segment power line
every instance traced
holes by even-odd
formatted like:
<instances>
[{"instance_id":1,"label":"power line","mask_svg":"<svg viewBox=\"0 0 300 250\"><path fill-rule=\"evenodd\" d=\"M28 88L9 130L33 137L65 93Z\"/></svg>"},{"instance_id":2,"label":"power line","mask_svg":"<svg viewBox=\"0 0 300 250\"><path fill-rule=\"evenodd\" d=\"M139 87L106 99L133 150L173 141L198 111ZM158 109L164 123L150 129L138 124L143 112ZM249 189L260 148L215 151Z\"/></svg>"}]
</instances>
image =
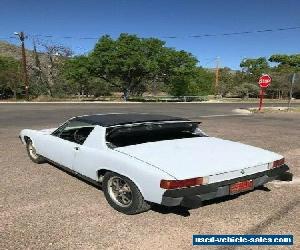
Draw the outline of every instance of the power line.
<instances>
[{"instance_id":1,"label":"power line","mask_svg":"<svg viewBox=\"0 0 300 250\"><path fill-rule=\"evenodd\" d=\"M300 26L297 26L293 27L277 28L260 30L250 31L233 32L227 33L209 34L204 34L192 35L186 37L193 38L203 38L208 37L225 36L244 35L259 33L273 32L277 32L291 30L295 30L300 29ZM179 38L181 37L175 36L167 36L162 38L167 38L172 39Z\"/></svg>"},{"instance_id":2,"label":"power line","mask_svg":"<svg viewBox=\"0 0 300 250\"><path fill-rule=\"evenodd\" d=\"M62 36L48 35L34 34L36 35L32 35L32 37L38 37L51 38L66 39L70 39L85 40L97 40L100 38L98 37L80 37L66 36Z\"/></svg>"},{"instance_id":3,"label":"power line","mask_svg":"<svg viewBox=\"0 0 300 250\"><path fill-rule=\"evenodd\" d=\"M282 27L278 28L266 29L250 31L230 32L226 33L204 34L199 34L183 36L158 36L156 37L167 39L172 39L193 38L205 38L209 37L226 36L244 35L255 34L263 33L276 32L292 30L300 30L300 26L295 26L293 27ZM39 37L48 38L67 39L88 40L97 40L100 38L98 37L89 36L85 37L63 36L49 35L51 34L45 35L40 34L36 34L34 35L29 36L32 37ZM9 36L7 37L0 37L0 39L4 40L11 39L15 39L15 37Z\"/></svg>"}]
</instances>

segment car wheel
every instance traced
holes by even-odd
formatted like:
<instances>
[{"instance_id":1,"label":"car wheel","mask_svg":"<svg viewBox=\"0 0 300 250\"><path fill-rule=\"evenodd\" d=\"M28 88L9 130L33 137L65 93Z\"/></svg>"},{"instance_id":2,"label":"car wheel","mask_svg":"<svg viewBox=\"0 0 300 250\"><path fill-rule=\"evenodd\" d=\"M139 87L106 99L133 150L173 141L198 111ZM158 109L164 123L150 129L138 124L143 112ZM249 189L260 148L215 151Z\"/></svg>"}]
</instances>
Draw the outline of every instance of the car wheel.
<instances>
[{"instance_id":1,"label":"car wheel","mask_svg":"<svg viewBox=\"0 0 300 250\"><path fill-rule=\"evenodd\" d=\"M146 211L150 209L150 205L144 199L141 193L138 188L131 180L126 177L113 172L107 172L104 176L102 186L106 199L111 206L118 211L130 215L140 213Z\"/></svg>"},{"instance_id":2,"label":"car wheel","mask_svg":"<svg viewBox=\"0 0 300 250\"><path fill-rule=\"evenodd\" d=\"M26 144L27 152L30 159L35 163L36 163L40 164L45 162L45 159L43 157L36 153L36 150L31 140L28 140Z\"/></svg>"}]
</instances>

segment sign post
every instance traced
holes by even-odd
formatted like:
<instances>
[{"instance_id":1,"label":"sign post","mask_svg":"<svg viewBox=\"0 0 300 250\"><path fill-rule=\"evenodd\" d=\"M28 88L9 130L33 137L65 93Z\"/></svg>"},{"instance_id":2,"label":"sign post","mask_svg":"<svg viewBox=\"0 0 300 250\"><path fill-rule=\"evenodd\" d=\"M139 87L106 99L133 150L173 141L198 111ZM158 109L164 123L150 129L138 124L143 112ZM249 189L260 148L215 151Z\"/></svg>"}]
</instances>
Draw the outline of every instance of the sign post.
<instances>
[{"instance_id":1,"label":"sign post","mask_svg":"<svg viewBox=\"0 0 300 250\"><path fill-rule=\"evenodd\" d=\"M261 88L260 89L259 98L260 96L259 105L259 111L261 111L263 103L264 90L265 89Z\"/></svg>"},{"instance_id":2,"label":"sign post","mask_svg":"<svg viewBox=\"0 0 300 250\"><path fill-rule=\"evenodd\" d=\"M261 111L262 109L263 103L263 99L265 91L266 88L269 87L270 83L271 83L272 79L268 74L263 74L259 79L260 92L259 96L260 98L259 105L259 109L257 110Z\"/></svg>"},{"instance_id":3,"label":"sign post","mask_svg":"<svg viewBox=\"0 0 300 250\"><path fill-rule=\"evenodd\" d=\"M296 75L294 72L292 78L291 83L289 95L288 108L288 112L290 109L291 103L293 96L292 98L293 94L293 89L295 81Z\"/></svg>"}]
</instances>

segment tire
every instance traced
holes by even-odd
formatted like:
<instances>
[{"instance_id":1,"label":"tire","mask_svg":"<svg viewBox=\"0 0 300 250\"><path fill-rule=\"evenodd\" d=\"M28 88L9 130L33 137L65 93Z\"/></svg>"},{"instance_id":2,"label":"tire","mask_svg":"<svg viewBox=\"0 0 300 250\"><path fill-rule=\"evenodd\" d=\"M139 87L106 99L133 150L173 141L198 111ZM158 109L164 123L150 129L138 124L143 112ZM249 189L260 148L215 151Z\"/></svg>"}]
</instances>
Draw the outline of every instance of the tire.
<instances>
[{"instance_id":1,"label":"tire","mask_svg":"<svg viewBox=\"0 0 300 250\"><path fill-rule=\"evenodd\" d=\"M27 153L30 159L35 163L40 164L45 162L45 159L41 156L37 154L32 142L29 138L26 143L26 145Z\"/></svg>"},{"instance_id":2,"label":"tire","mask_svg":"<svg viewBox=\"0 0 300 250\"><path fill-rule=\"evenodd\" d=\"M149 210L151 206L144 199L141 193L138 188L131 180L126 177L113 172L107 172L104 176L102 186L103 191L107 201L110 205L112 207L116 210L122 213L129 215L137 214ZM119 190L115 187L119 186Z\"/></svg>"}]
</instances>

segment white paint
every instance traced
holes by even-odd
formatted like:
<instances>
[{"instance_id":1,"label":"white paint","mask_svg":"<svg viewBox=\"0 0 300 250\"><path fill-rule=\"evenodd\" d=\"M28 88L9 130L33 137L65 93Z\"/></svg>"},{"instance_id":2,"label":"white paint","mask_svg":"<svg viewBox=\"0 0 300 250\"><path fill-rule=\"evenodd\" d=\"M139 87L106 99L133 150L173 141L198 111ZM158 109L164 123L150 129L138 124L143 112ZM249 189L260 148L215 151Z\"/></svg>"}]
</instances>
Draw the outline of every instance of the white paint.
<instances>
[{"instance_id":1,"label":"white paint","mask_svg":"<svg viewBox=\"0 0 300 250\"><path fill-rule=\"evenodd\" d=\"M106 128L99 126L95 126L94 130L89 135L83 145L81 145L61 139L50 134L56 129L33 130L27 129L22 130L20 134L23 143L25 143L24 136L28 136L32 141L37 153L96 181L98 181L97 170L104 169L112 171L125 176L132 180L140 190L146 200L155 203L161 203L162 197L165 190L160 188L160 181L163 179L167 180L192 178L202 176L209 176L209 183L235 178L241 176L263 171L267 168L266 163L282 158L280 155L258 148L234 142L219 139L211 137L204 137L154 142L112 149L106 146L105 137ZM78 150L73 149L78 146ZM242 168L245 173L241 173Z\"/></svg>"},{"instance_id":2,"label":"white paint","mask_svg":"<svg viewBox=\"0 0 300 250\"><path fill-rule=\"evenodd\" d=\"M233 113L243 114L246 115L250 115L251 113L251 111L247 109L243 109L240 108L232 110Z\"/></svg>"},{"instance_id":3,"label":"white paint","mask_svg":"<svg viewBox=\"0 0 300 250\"><path fill-rule=\"evenodd\" d=\"M42 155L55 162L73 170L96 181L98 181L97 171L101 169L109 170L118 173L127 177L133 181L136 184L146 200L156 203L161 203L162 197L165 190L160 188L160 181L163 179L174 179L174 177L155 166L152 166L148 163L131 156L121 153L107 147L105 141L105 128L96 125L94 129L90 134L83 145L63 140L48 133L52 130L40 130L42 131L26 129L22 130L20 134L23 143L25 143L24 136L28 136L32 140L38 154ZM80 149L74 150L75 145Z\"/></svg>"},{"instance_id":4,"label":"white paint","mask_svg":"<svg viewBox=\"0 0 300 250\"><path fill-rule=\"evenodd\" d=\"M219 174L231 172L238 170L245 169L246 174L250 174L267 170L267 163L283 158L281 155L255 147L239 143L212 137L198 137L194 138L171 140L147 143L119 148L115 149L138 158L158 167L179 179L186 179L195 177L212 176ZM210 178L210 183L228 179L229 177L234 178L244 175L239 172L238 176L232 176L224 175L223 178ZM255 167L257 170L253 171ZM253 168L252 170L248 168Z\"/></svg>"}]
</instances>

